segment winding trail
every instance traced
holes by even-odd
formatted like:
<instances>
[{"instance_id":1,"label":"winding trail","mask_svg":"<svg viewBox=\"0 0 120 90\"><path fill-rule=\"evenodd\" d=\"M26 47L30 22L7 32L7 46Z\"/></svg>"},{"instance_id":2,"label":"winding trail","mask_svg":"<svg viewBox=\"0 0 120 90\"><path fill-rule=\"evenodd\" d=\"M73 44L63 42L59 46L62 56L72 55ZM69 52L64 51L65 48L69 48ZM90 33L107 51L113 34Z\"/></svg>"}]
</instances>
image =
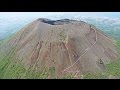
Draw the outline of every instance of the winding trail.
<instances>
[{"instance_id":1,"label":"winding trail","mask_svg":"<svg viewBox=\"0 0 120 90\"><path fill-rule=\"evenodd\" d=\"M98 39L97 32L94 28L90 27L91 28L95 31L96 39L93 45L92 45L86 49L85 50L83 54L75 61L77 62L75 62L71 65L63 70L63 72L67 71L68 72L72 72L70 73L75 72L76 72L75 76L74 77L78 76L77 75L80 71L81 70L73 71L68 71L68 69L74 66L82 57L83 56L92 48L93 48L93 47L97 42L97 37Z\"/></svg>"}]
</instances>

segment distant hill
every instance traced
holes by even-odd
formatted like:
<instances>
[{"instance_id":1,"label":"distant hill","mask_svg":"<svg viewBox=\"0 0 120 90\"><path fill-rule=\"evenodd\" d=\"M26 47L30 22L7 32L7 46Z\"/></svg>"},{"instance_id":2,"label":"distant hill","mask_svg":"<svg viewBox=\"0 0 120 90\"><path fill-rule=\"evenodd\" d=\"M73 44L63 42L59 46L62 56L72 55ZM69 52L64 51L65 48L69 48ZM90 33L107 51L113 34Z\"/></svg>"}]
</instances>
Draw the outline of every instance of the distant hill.
<instances>
[{"instance_id":1,"label":"distant hill","mask_svg":"<svg viewBox=\"0 0 120 90\"><path fill-rule=\"evenodd\" d=\"M109 17L104 18L100 17L102 18L95 18L90 17L86 18L80 19L86 21L88 23L95 25L95 26L103 31L108 35L116 39L120 39L120 18L107 18Z\"/></svg>"}]
</instances>

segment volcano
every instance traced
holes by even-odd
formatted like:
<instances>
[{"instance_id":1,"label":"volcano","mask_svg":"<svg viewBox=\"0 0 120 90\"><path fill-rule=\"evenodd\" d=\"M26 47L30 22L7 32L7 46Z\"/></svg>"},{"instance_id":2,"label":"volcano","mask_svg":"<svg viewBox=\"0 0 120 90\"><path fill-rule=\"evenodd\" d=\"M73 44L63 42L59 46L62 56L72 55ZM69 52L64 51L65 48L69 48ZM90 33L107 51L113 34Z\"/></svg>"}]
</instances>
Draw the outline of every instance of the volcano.
<instances>
[{"instance_id":1,"label":"volcano","mask_svg":"<svg viewBox=\"0 0 120 90\"><path fill-rule=\"evenodd\" d=\"M104 33L94 26L82 21L71 20L67 19L57 20L51 20L44 18L39 18L23 28L18 32L13 35L6 43L0 47L0 50L2 57L10 56L9 58L11 57L15 63L21 63L25 68L29 70L31 67L33 71L34 70L39 71L44 69L45 68L51 68L55 69L56 76L63 76L67 74L72 74L76 77L88 72L97 73L103 73L106 68L106 64L107 64L118 59L120 55L118 50L114 44L115 43L113 39L104 34Z\"/></svg>"}]
</instances>

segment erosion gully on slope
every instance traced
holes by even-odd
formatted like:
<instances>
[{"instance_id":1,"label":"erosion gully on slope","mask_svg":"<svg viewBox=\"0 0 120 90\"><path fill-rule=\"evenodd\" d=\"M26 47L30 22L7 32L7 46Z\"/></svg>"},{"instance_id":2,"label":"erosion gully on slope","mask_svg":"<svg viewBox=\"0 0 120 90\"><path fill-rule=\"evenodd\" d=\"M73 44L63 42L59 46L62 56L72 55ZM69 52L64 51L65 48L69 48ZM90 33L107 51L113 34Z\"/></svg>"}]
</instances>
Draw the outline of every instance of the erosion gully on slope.
<instances>
[{"instance_id":1,"label":"erosion gully on slope","mask_svg":"<svg viewBox=\"0 0 120 90\"><path fill-rule=\"evenodd\" d=\"M83 54L75 61L77 62L75 62L68 67L63 70L64 73L66 71L72 73L72 72L76 72L77 73L73 76L76 77L77 77L77 75L80 71L81 70L76 71L72 71L66 70L74 66L82 57L83 56L97 43L97 37L98 39L97 35L97 31L93 28L90 26L90 28L91 28L95 31L96 39L93 45L92 45L86 49L85 50ZM80 76L83 78L83 75Z\"/></svg>"}]
</instances>

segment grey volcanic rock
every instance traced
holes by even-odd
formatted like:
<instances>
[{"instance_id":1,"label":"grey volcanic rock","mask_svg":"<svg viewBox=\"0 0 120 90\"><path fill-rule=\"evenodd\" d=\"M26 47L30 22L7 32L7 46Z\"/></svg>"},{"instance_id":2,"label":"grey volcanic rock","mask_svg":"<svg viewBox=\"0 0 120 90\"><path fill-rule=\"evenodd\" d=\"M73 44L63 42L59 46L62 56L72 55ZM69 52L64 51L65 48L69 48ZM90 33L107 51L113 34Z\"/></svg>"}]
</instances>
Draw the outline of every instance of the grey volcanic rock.
<instances>
[{"instance_id":1,"label":"grey volcanic rock","mask_svg":"<svg viewBox=\"0 0 120 90\"><path fill-rule=\"evenodd\" d=\"M54 25L60 25L67 24L71 23L75 21L76 23L76 20L65 19L57 20L52 20L44 18L39 18L38 21L49 24Z\"/></svg>"}]
</instances>

